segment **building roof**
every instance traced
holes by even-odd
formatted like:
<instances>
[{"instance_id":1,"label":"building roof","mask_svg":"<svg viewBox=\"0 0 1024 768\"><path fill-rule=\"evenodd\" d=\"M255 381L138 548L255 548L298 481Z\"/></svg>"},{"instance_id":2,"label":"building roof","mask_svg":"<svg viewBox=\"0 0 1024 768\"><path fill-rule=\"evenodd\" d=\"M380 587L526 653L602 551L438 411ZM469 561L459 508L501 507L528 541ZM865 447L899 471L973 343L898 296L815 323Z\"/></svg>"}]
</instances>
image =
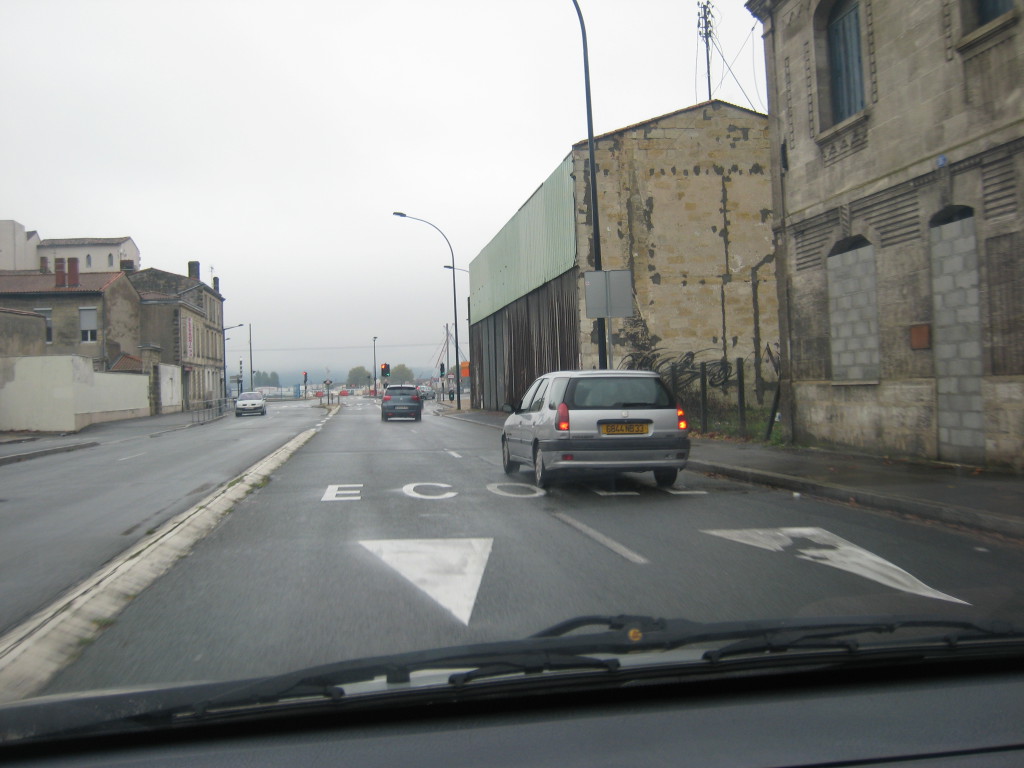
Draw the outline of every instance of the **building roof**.
<instances>
[{"instance_id":1,"label":"building roof","mask_svg":"<svg viewBox=\"0 0 1024 768\"><path fill-rule=\"evenodd\" d=\"M143 361L138 357L124 353L110 367L110 372L143 372Z\"/></svg>"},{"instance_id":2,"label":"building roof","mask_svg":"<svg viewBox=\"0 0 1024 768\"><path fill-rule=\"evenodd\" d=\"M180 300L180 296L165 293L158 291L150 291L140 291L140 296L143 301L172 301L176 302Z\"/></svg>"},{"instance_id":3,"label":"building roof","mask_svg":"<svg viewBox=\"0 0 1024 768\"><path fill-rule=\"evenodd\" d=\"M713 99L655 117L649 118L645 120L595 136L595 141L627 132L664 119L711 106L720 107L726 107L756 116L763 117L767 120L767 115L747 108L738 106L718 99ZM583 139L572 146L576 148L587 145L587 139Z\"/></svg>"},{"instance_id":4,"label":"building roof","mask_svg":"<svg viewBox=\"0 0 1024 768\"><path fill-rule=\"evenodd\" d=\"M57 287L55 273L0 273L0 294L30 294L49 293L54 294L95 293L102 292L114 282L124 276L124 272L79 272L79 285Z\"/></svg>"},{"instance_id":5,"label":"building roof","mask_svg":"<svg viewBox=\"0 0 1024 768\"><path fill-rule=\"evenodd\" d=\"M23 310L11 308L0 307L0 313L5 314L28 316L44 318L44 316L37 312L27 310Z\"/></svg>"},{"instance_id":6,"label":"building roof","mask_svg":"<svg viewBox=\"0 0 1024 768\"><path fill-rule=\"evenodd\" d=\"M76 238L54 239L45 239L40 241L39 246L46 247L76 246L99 245L119 245L132 239L128 236L123 237L105 238Z\"/></svg>"}]
</instances>

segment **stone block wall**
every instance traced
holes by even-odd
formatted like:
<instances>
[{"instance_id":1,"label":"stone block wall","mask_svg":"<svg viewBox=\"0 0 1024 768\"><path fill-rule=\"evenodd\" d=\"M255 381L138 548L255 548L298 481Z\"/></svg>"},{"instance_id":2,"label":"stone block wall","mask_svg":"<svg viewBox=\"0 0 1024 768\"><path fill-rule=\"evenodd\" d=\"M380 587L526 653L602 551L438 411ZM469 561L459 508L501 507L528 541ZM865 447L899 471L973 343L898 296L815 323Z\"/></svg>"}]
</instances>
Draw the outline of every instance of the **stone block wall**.
<instances>
[{"instance_id":1,"label":"stone block wall","mask_svg":"<svg viewBox=\"0 0 1024 768\"><path fill-rule=\"evenodd\" d=\"M694 352L699 362L749 357L778 340L778 308L770 211L771 184L767 120L764 115L714 100L597 138L596 156L603 269L631 269L634 279L635 317L609 320L612 342L608 350L612 365L618 367L639 355L663 363ZM594 268L587 149L586 142L574 146L578 256L581 272ZM594 324L580 305L581 363L587 369L598 364Z\"/></svg>"}]
</instances>

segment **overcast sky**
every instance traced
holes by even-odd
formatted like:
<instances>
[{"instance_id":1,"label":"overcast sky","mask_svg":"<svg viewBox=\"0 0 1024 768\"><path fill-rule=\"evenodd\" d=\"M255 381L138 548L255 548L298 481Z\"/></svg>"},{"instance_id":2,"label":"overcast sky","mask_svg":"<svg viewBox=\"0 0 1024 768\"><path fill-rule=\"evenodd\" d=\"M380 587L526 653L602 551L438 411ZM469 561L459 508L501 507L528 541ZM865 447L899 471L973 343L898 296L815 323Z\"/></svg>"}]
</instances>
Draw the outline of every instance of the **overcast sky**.
<instances>
[{"instance_id":1,"label":"overcast sky","mask_svg":"<svg viewBox=\"0 0 1024 768\"><path fill-rule=\"evenodd\" d=\"M0 5L0 219L14 219L44 238L131 236L141 251L142 265L186 274L188 260L198 260L206 283L217 274L225 300L225 325L252 324L254 368L289 373L307 368L316 381L328 367L337 379L355 365L372 366L372 337L377 335L377 360L418 368L436 365L453 312L449 250L442 237L426 224L392 217L395 210L433 222L450 238L459 268L471 261L586 133L581 33L572 0L278 0L1 0ZM707 98L703 48L697 34L697 0L579 0L587 27L595 131L599 134L692 105ZM741 106L766 111L761 30L739 0L716 0L718 46L711 60L713 96ZM228 332L228 368L249 355L246 328ZM465 304L469 276L457 272L461 344L468 351Z\"/></svg>"}]
</instances>

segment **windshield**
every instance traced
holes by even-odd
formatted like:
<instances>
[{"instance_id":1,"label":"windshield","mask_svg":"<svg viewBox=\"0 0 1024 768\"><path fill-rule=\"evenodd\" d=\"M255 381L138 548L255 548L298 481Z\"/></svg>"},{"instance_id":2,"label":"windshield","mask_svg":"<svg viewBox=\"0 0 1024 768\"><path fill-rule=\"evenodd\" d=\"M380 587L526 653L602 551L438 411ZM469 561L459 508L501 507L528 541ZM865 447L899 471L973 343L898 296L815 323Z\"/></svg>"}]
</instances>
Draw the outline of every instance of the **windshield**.
<instances>
[{"instance_id":1,"label":"windshield","mask_svg":"<svg viewBox=\"0 0 1024 768\"><path fill-rule=\"evenodd\" d=\"M956 635L946 646L1011 635L1024 624L1024 365L1019 78L977 63L1022 44L1018 7L981 23L938 2L916 3L911 27L902 2L824 4L718 1L712 37L693 34L693 2L580 0L588 50L572 0L341 1L4 0L0 8L0 154L0 706L54 694L143 689L270 678L321 665L360 685L404 686L456 659L462 687L486 677L598 671L673 660L708 665L741 656L768 667L787 656ZM293 688L318 696L335 683L326 671ZM364 660L427 651L435 655L388 664ZM562 654L536 662L532 643Z\"/></svg>"}]
</instances>

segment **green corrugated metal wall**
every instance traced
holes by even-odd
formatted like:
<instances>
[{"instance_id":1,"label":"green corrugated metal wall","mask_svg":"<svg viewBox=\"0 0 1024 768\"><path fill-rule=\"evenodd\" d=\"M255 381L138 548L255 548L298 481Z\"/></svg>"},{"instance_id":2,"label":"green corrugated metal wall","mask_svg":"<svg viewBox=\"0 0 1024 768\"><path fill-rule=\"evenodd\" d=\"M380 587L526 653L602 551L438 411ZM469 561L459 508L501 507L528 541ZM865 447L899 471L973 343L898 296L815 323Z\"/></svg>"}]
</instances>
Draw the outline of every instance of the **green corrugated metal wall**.
<instances>
[{"instance_id":1,"label":"green corrugated metal wall","mask_svg":"<svg viewBox=\"0 0 1024 768\"><path fill-rule=\"evenodd\" d=\"M470 264L470 324L476 323L557 277L575 266L576 252L572 158L571 153L564 160Z\"/></svg>"}]
</instances>

